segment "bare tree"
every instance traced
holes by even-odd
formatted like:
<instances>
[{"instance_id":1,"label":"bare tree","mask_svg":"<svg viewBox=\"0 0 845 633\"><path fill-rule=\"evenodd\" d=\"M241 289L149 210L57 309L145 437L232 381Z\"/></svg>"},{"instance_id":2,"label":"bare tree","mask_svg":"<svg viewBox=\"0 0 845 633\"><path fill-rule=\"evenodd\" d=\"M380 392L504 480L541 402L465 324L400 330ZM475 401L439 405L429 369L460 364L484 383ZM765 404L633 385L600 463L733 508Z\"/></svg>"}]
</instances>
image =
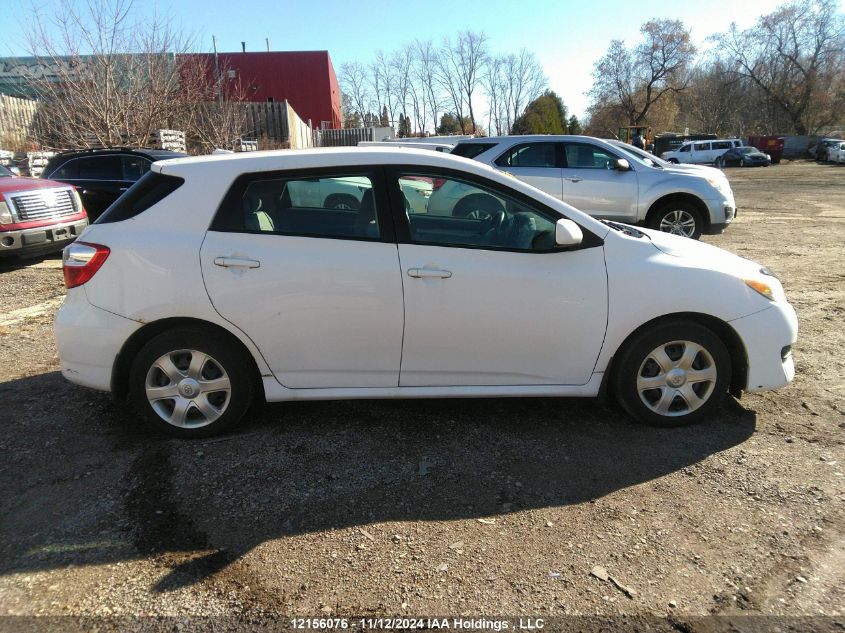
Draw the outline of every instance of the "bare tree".
<instances>
[{"instance_id":1,"label":"bare tree","mask_svg":"<svg viewBox=\"0 0 845 633\"><path fill-rule=\"evenodd\" d=\"M505 101L507 107L505 121L505 129L509 132L514 122L521 115L528 104L543 94L547 86L547 81L540 64L533 53L522 48L518 55L511 54L504 59Z\"/></svg>"},{"instance_id":2,"label":"bare tree","mask_svg":"<svg viewBox=\"0 0 845 633\"><path fill-rule=\"evenodd\" d=\"M748 79L765 95L766 99L786 114L793 130L800 135L816 131L823 126L837 121L844 111L842 96L845 83L845 22L836 2L832 0L800 0L782 6L772 13L759 18L756 27L740 32L734 23L718 40L723 49L726 63L736 76Z\"/></svg>"},{"instance_id":3,"label":"bare tree","mask_svg":"<svg viewBox=\"0 0 845 633\"><path fill-rule=\"evenodd\" d=\"M695 55L695 49L690 40L690 33L679 20L653 20L644 24L641 29L645 41L632 49L627 48L622 40L613 40L606 55L595 64L593 75L595 81L590 93L595 103L618 103L626 114L629 124L636 125L645 122L651 108L665 95L682 91L689 85L687 69Z\"/></svg>"},{"instance_id":4,"label":"bare tree","mask_svg":"<svg viewBox=\"0 0 845 633\"><path fill-rule=\"evenodd\" d=\"M387 125L391 125L396 119L396 105L395 100L396 82L392 66L388 56L381 50L376 51L374 60L370 65L370 78L376 105L379 112L386 108L388 115Z\"/></svg>"},{"instance_id":5,"label":"bare tree","mask_svg":"<svg viewBox=\"0 0 845 633\"><path fill-rule=\"evenodd\" d=\"M447 36L441 49L438 66L440 82L450 97L462 126L464 132L474 132L476 123L472 98L480 83L480 78L489 55L486 34L467 30L459 33L454 43ZM464 112L468 112L471 130L464 129Z\"/></svg>"},{"instance_id":6,"label":"bare tree","mask_svg":"<svg viewBox=\"0 0 845 633\"><path fill-rule=\"evenodd\" d=\"M441 110L443 100L438 80L439 55L438 51L431 40L422 41L418 40L413 44L416 60L415 67L416 83L419 87L424 112L428 111L428 116L432 122L432 130L435 130L438 124L438 115ZM427 119L424 115L422 128L427 128Z\"/></svg>"},{"instance_id":7,"label":"bare tree","mask_svg":"<svg viewBox=\"0 0 845 633\"><path fill-rule=\"evenodd\" d=\"M492 134L494 129L496 135L507 134L509 126L505 123L510 112L507 104L506 89L507 79L505 75L505 67L507 58L503 56L495 56L490 58L481 79L482 85L488 98L489 109L488 118L488 128Z\"/></svg>"},{"instance_id":8,"label":"bare tree","mask_svg":"<svg viewBox=\"0 0 845 633\"><path fill-rule=\"evenodd\" d=\"M41 64L50 68L51 73L33 83L42 105L37 133L48 143L64 147L110 146L124 144L146 145L156 129L169 127L185 104L180 97L180 75L175 53L184 51L188 43L167 21L158 18L146 19L143 24L134 19L131 0L89 0L82 10L70 2L63 3L55 19L49 21L36 10L28 37L31 51Z\"/></svg>"},{"instance_id":9,"label":"bare tree","mask_svg":"<svg viewBox=\"0 0 845 633\"><path fill-rule=\"evenodd\" d=\"M367 113L370 109L372 99L370 91L370 82L367 69L359 62L343 63L340 68L340 82L342 94L349 99L353 112L357 113L359 118L362 122Z\"/></svg>"}]
</instances>

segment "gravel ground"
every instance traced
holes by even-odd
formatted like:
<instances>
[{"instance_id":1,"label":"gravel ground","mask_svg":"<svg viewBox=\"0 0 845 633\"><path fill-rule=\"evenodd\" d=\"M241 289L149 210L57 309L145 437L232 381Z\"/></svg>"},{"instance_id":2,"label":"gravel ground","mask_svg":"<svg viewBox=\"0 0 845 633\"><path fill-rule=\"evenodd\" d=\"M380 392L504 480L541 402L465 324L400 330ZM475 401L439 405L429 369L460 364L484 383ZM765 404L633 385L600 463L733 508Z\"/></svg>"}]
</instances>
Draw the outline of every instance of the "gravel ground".
<instances>
[{"instance_id":1,"label":"gravel ground","mask_svg":"<svg viewBox=\"0 0 845 633\"><path fill-rule=\"evenodd\" d=\"M800 320L796 379L788 389L727 400L719 417L693 428L655 429L633 425L619 411L590 400L549 399L338 402L275 404L256 410L236 434L190 443L152 436L125 407L104 394L73 386L60 378L51 329L53 311L63 293L59 261L0 268L0 396L3 401L0 452L0 616L74 616L82 620L0 618L0 630L24 630L26 622L81 630L141 627L175 630L201 623L215 631L296 616L498 616L544 618L548 629L616 630L625 622L655 630L714 631L714 620L696 616L759 616L760 631L791 622L794 630L842 630L845 612L845 378L845 287L845 168L797 162L762 169L728 170L741 214L724 234L703 239L770 266L782 279ZM559 619L574 615L599 617L593 620Z\"/></svg>"}]
</instances>

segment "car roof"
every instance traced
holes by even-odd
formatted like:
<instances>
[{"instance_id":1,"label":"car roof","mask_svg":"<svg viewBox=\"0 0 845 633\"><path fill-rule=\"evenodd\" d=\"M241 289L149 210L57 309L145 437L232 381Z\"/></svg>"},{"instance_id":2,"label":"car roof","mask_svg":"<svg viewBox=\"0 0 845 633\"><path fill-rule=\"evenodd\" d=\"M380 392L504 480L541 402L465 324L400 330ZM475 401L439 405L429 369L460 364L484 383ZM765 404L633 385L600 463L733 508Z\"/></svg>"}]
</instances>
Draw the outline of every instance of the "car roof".
<instances>
[{"instance_id":1,"label":"car roof","mask_svg":"<svg viewBox=\"0 0 845 633\"><path fill-rule=\"evenodd\" d=\"M373 165L396 165L411 170L415 167L437 167L454 169L483 177L533 197L553 207L563 204L577 214L572 216L598 234L606 233L606 227L593 218L506 173L497 170L481 162L449 154L416 148L380 147L361 147L353 146L296 150L273 150L197 156L160 161L153 164L152 170L166 175L217 181L231 181L240 174L301 169L338 168Z\"/></svg>"},{"instance_id":2,"label":"car roof","mask_svg":"<svg viewBox=\"0 0 845 633\"><path fill-rule=\"evenodd\" d=\"M113 148L98 148L69 150L61 152L54 158L70 158L89 155L94 156L104 154L135 154L154 158L156 160L170 159L178 157L185 157L189 155L182 152L152 148L111 147Z\"/></svg>"},{"instance_id":3,"label":"car roof","mask_svg":"<svg viewBox=\"0 0 845 633\"><path fill-rule=\"evenodd\" d=\"M540 141L563 141L567 140L571 141L582 140L606 141L607 140L585 135L564 135L537 134L533 135L518 135L482 137L458 141L458 145L473 144L481 144L513 142Z\"/></svg>"}]
</instances>

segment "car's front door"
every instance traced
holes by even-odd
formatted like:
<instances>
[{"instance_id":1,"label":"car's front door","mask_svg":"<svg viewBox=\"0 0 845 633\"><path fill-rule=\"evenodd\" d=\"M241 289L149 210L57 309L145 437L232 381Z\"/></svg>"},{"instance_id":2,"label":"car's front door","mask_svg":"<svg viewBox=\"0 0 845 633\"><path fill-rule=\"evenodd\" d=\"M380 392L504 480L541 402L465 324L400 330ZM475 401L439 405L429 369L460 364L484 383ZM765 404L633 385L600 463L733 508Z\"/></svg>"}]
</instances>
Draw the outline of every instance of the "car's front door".
<instances>
[{"instance_id":1,"label":"car's front door","mask_svg":"<svg viewBox=\"0 0 845 633\"><path fill-rule=\"evenodd\" d=\"M257 346L279 383L290 388L329 388L396 387L398 383L403 327L402 278L383 186L372 187L381 180L380 169L352 168L321 172L284 172L251 174L237 179L206 235L200 255L207 292L218 313L245 333ZM329 208L306 194L352 178L367 183L360 190L356 209Z\"/></svg>"},{"instance_id":2,"label":"car's front door","mask_svg":"<svg viewBox=\"0 0 845 633\"><path fill-rule=\"evenodd\" d=\"M411 387L431 386L580 385L589 381L605 334L607 311L607 286L602 241L588 232L581 248L561 250L554 245L554 223L562 215L502 186L440 170L395 172L392 176L394 208L400 208L402 177L409 177L461 182L465 195L486 196L501 210L484 220L446 214L434 216L398 213L399 253L404 285L405 325L400 385Z\"/></svg>"},{"instance_id":3,"label":"car's front door","mask_svg":"<svg viewBox=\"0 0 845 633\"><path fill-rule=\"evenodd\" d=\"M560 143L548 141L535 141L526 143L520 143L510 148L494 161L496 167L506 171L523 181L559 199L562 195L562 152Z\"/></svg>"},{"instance_id":4,"label":"car's front door","mask_svg":"<svg viewBox=\"0 0 845 633\"><path fill-rule=\"evenodd\" d=\"M564 146L565 166L563 170L563 200L580 210L596 217L634 222L638 215L638 205L639 189L637 172L633 170L624 171L613 168L618 156L603 147L587 142L566 142Z\"/></svg>"}]
</instances>

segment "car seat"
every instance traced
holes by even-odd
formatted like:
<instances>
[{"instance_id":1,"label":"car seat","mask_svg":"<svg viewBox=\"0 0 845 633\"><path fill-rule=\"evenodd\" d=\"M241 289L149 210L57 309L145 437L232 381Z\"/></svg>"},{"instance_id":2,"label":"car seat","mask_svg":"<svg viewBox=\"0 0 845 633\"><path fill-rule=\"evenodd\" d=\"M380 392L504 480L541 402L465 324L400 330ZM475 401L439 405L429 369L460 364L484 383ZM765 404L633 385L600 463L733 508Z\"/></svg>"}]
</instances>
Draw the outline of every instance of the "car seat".
<instances>
[{"instance_id":1,"label":"car seat","mask_svg":"<svg viewBox=\"0 0 845 633\"><path fill-rule=\"evenodd\" d=\"M379 231L376 218L376 212L372 189L367 189L362 196L355 222L355 234L359 236L368 237L379 237Z\"/></svg>"}]
</instances>

